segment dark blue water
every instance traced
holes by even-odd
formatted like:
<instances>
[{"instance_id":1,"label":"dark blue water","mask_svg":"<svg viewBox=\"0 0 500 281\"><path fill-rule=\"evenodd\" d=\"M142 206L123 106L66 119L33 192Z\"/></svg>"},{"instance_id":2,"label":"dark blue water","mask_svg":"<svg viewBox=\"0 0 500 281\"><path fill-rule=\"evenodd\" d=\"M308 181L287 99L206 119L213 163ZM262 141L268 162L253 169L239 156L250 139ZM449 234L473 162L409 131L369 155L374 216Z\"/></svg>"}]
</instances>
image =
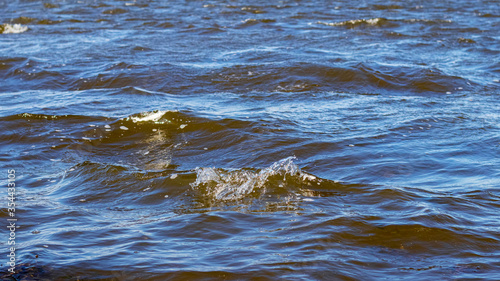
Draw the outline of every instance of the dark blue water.
<instances>
[{"instance_id":1,"label":"dark blue water","mask_svg":"<svg viewBox=\"0 0 500 281\"><path fill-rule=\"evenodd\" d=\"M500 280L500 6L498 1L132 1L82 1L0 1L0 158L2 190L1 277L7 280L493 280ZM8 170L15 170L16 197L14 217L8 209ZM15 270L10 270L9 220L15 217Z\"/></svg>"}]
</instances>

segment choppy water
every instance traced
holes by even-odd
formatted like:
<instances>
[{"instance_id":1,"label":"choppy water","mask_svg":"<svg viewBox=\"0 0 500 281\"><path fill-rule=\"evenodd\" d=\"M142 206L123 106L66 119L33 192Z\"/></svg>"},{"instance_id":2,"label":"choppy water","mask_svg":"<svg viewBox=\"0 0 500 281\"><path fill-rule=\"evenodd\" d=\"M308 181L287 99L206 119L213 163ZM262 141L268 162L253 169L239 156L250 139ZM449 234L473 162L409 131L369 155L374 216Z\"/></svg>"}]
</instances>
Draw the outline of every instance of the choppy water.
<instances>
[{"instance_id":1,"label":"choppy water","mask_svg":"<svg viewBox=\"0 0 500 281\"><path fill-rule=\"evenodd\" d=\"M500 280L500 4L496 1L95 1L3 1L0 5L0 119L2 199L7 195L7 169L15 169L17 189L16 274L8 274L8 232L2 227L2 277L8 280L370 280L393 278L397 280ZM7 226L7 199L3 199L1 217Z\"/></svg>"}]
</instances>

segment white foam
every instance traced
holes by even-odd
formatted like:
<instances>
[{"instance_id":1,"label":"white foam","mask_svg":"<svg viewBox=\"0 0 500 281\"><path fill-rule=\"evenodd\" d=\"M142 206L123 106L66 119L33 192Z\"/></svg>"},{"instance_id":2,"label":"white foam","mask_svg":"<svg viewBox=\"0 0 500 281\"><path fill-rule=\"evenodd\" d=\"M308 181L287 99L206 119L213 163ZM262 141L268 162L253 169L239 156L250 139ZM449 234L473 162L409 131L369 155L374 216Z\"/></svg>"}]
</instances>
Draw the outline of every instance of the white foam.
<instances>
[{"instance_id":1,"label":"white foam","mask_svg":"<svg viewBox=\"0 0 500 281\"><path fill-rule=\"evenodd\" d=\"M307 174L303 174L302 179L305 180L313 181L317 180L317 177L316 177L312 175Z\"/></svg>"},{"instance_id":2,"label":"white foam","mask_svg":"<svg viewBox=\"0 0 500 281\"><path fill-rule=\"evenodd\" d=\"M151 121L155 122L161 119L161 117L168 111L155 111L151 112L148 112L142 113L142 117L132 117L130 118L134 121L132 122L144 122Z\"/></svg>"},{"instance_id":3,"label":"white foam","mask_svg":"<svg viewBox=\"0 0 500 281\"><path fill-rule=\"evenodd\" d=\"M318 21L317 23L329 26L337 26L356 25L363 24L365 23L369 25L375 25L379 24L382 20L381 18L374 18L370 19L362 19L352 20L340 22L335 22L331 23Z\"/></svg>"},{"instance_id":4,"label":"white foam","mask_svg":"<svg viewBox=\"0 0 500 281\"><path fill-rule=\"evenodd\" d=\"M20 24L12 24L14 25L8 24L4 24L3 27L3 34L11 34L20 33L24 32L28 30L28 27L24 26L23 26Z\"/></svg>"}]
</instances>

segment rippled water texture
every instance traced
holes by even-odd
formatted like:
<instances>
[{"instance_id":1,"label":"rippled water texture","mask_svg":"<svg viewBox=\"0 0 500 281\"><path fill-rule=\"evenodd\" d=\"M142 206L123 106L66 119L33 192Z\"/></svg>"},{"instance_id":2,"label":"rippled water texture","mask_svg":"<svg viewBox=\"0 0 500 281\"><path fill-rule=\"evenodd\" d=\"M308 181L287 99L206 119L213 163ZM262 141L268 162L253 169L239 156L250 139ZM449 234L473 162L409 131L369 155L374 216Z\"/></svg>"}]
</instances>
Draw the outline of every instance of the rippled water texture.
<instances>
[{"instance_id":1,"label":"rippled water texture","mask_svg":"<svg viewBox=\"0 0 500 281\"><path fill-rule=\"evenodd\" d=\"M8 231L2 226L0 276L5 280L380 280L500 280L500 99L500 6L498 1L187 1L82 1L0 1L0 158L2 190L2 221L7 224L7 171L15 168L17 189L16 274L8 273Z\"/></svg>"}]
</instances>

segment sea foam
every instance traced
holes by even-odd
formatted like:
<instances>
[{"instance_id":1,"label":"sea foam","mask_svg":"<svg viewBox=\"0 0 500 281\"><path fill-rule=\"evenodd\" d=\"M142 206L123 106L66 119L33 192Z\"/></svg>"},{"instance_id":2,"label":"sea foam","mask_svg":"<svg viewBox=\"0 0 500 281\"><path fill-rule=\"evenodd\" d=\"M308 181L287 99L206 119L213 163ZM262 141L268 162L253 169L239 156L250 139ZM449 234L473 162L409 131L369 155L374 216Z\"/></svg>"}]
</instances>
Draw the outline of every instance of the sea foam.
<instances>
[{"instance_id":1,"label":"sea foam","mask_svg":"<svg viewBox=\"0 0 500 281\"><path fill-rule=\"evenodd\" d=\"M23 26L20 24L2 24L4 25L0 25L0 33L7 34L21 33L27 31L28 29L28 27L27 26Z\"/></svg>"}]
</instances>

